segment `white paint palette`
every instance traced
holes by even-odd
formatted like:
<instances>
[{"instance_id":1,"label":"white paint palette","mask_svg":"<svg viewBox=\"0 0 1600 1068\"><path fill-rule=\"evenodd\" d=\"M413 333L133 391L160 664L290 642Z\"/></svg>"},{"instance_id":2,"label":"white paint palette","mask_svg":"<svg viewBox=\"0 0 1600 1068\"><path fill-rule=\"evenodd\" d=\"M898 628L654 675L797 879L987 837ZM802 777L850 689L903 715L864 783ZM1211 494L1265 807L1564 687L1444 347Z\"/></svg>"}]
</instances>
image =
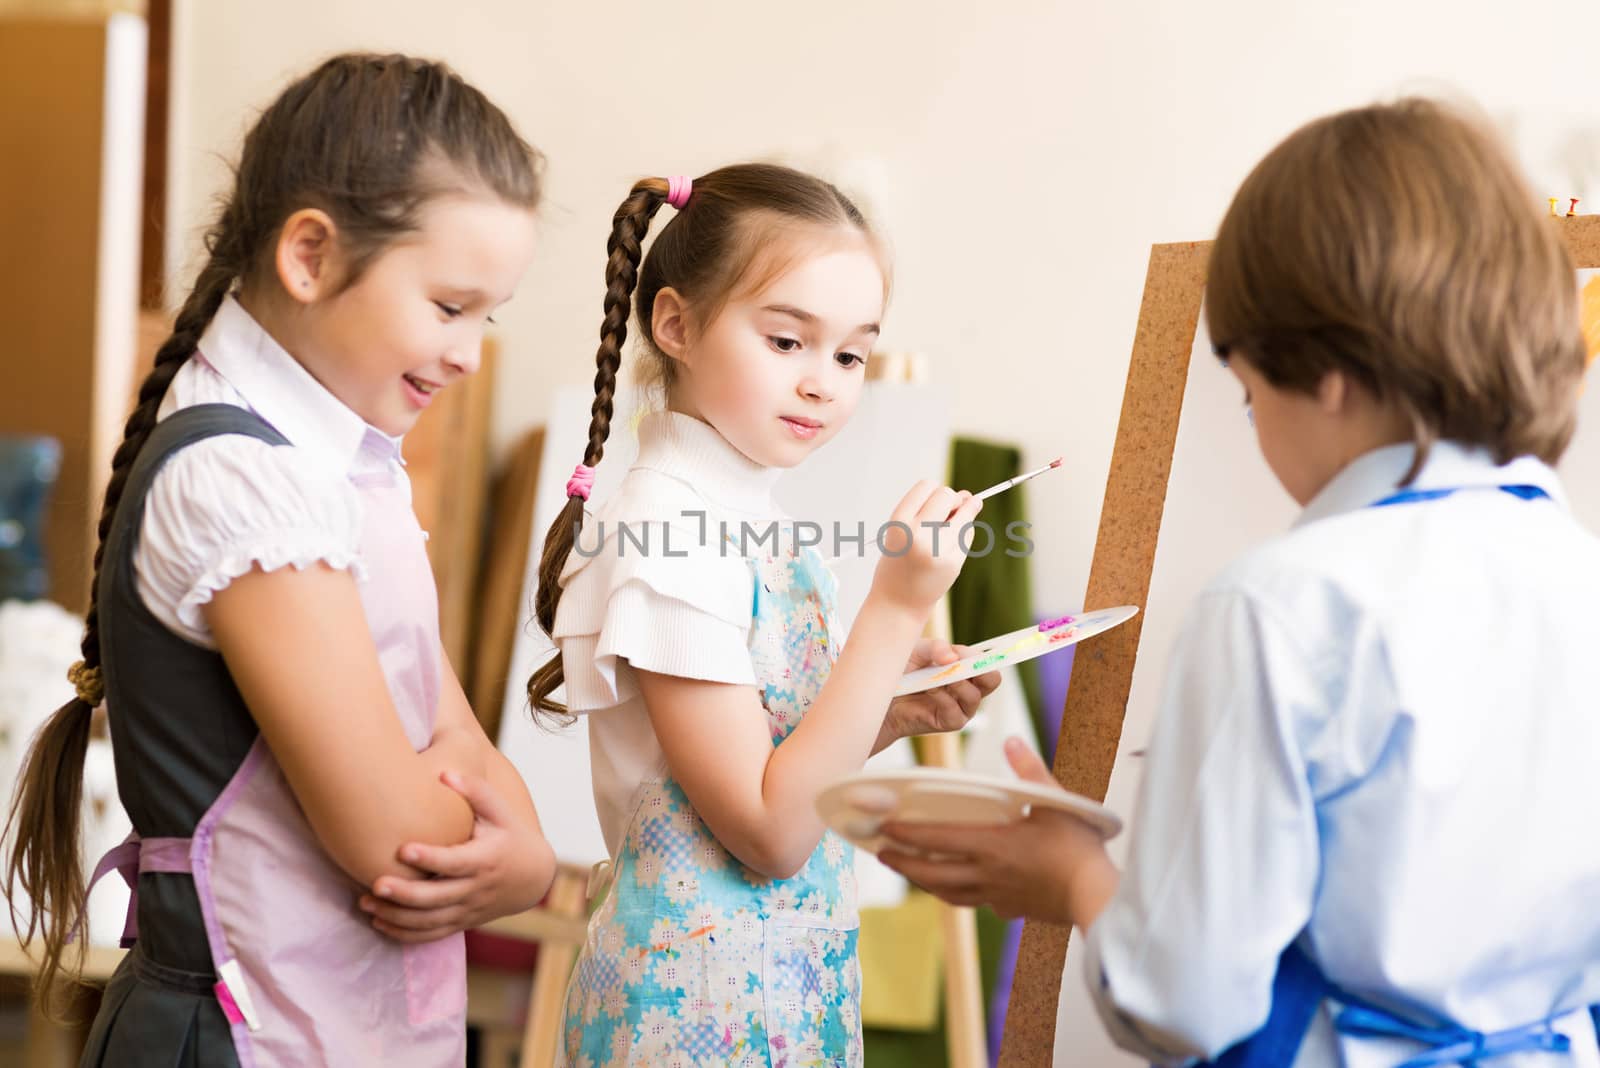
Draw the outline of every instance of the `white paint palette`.
<instances>
[{"instance_id":1,"label":"white paint palette","mask_svg":"<svg viewBox=\"0 0 1600 1068\"><path fill-rule=\"evenodd\" d=\"M1018 664L1072 645L1104 632L1132 618L1139 610L1133 606L1119 606L1048 621L987 640L974 647L968 655L956 663L922 668L904 675L895 692L896 697L932 689L1007 666Z\"/></svg>"}]
</instances>

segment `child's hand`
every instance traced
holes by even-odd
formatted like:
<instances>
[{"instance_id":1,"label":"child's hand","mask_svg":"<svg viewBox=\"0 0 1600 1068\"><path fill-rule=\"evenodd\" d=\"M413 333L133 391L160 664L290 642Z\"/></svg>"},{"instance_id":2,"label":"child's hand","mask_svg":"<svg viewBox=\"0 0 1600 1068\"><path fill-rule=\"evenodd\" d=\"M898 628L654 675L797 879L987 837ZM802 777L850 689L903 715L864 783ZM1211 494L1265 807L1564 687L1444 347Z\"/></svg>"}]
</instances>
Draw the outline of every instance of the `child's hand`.
<instances>
[{"instance_id":1,"label":"child's hand","mask_svg":"<svg viewBox=\"0 0 1600 1068\"><path fill-rule=\"evenodd\" d=\"M956 491L927 479L914 485L894 511L880 541L885 554L876 567L872 587L873 595L884 599L919 619L924 618L957 577L965 559L957 540L961 529L977 517L983 506L967 491Z\"/></svg>"},{"instance_id":2,"label":"child's hand","mask_svg":"<svg viewBox=\"0 0 1600 1068\"><path fill-rule=\"evenodd\" d=\"M399 850L402 862L428 875L413 880L384 875L359 902L361 909L373 916L373 927L397 941L408 943L432 941L535 906L544 895L553 865L545 838L512 818L509 808L486 780L445 771L441 779L470 803L475 817L472 838L461 845L442 847L409 842Z\"/></svg>"},{"instance_id":3,"label":"child's hand","mask_svg":"<svg viewBox=\"0 0 1600 1068\"><path fill-rule=\"evenodd\" d=\"M930 690L895 698L891 702L873 752L878 752L902 737L959 730L972 718L983 699L998 687L1000 680L999 672L987 672L977 676ZM908 672L931 666L952 664L971 652L969 648L934 639L921 639L916 644L906 666Z\"/></svg>"},{"instance_id":4,"label":"child's hand","mask_svg":"<svg viewBox=\"0 0 1600 1068\"><path fill-rule=\"evenodd\" d=\"M890 842L879 854L879 860L917 885L950 903L963 906L990 905L999 915L1026 917L1066 925L1089 926L1115 891L1119 876L1096 829L1061 811L1035 808L1027 818L1001 827L887 823L881 830ZM1027 745L1013 738L1006 743L1006 756L1020 777L1030 782L1060 788L1049 771Z\"/></svg>"}]
</instances>

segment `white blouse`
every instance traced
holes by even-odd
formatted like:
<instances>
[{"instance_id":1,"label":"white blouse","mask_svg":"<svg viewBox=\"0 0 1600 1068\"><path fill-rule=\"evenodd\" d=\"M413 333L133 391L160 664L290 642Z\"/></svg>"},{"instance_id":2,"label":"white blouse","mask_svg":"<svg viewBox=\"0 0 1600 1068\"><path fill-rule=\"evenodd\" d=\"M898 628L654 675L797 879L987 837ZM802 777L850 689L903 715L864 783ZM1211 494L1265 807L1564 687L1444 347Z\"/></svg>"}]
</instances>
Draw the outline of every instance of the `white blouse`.
<instances>
[{"instance_id":1,"label":"white blouse","mask_svg":"<svg viewBox=\"0 0 1600 1068\"><path fill-rule=\"evenodd\" d=\"M230 296L223 302L190 360L176 373L158 413L158 420L197 404L224 403L252 409L283 434L294 447L275 447L256 439L232 434L203 440L174 455L155 477L149 493L134 561L137 589L145 606L167 627L198 646L216 648L200 609L234 579L256 567L264 571L322 563L364 577L359 555L363 507L349 476L385 467L401 468L399 441L372 428L321 385ZM410 487L401 470L399 483Z\"/></svg>"},{"instance_id":2,"label":"white blouse","mask_svg":"<svg viewBox=\"0 0 1600 1068\"><path fill-rule=\"evenodd\" d=\"M763 467L746 458L709 425L677 412L647 414L639 427L640 455L613 496L586 520L560 580L563 590L552 633L562 655L567 706L573 714L593 716L588 723L595 800L607 848L614 856L624 834L639 785L665 776L665 759L637 687L634 669L723 683L752 685L756 682L748 646L754 595L753 574L743 552L783 518L770 493L783 469Z\"/></svg>"}]
</instances>

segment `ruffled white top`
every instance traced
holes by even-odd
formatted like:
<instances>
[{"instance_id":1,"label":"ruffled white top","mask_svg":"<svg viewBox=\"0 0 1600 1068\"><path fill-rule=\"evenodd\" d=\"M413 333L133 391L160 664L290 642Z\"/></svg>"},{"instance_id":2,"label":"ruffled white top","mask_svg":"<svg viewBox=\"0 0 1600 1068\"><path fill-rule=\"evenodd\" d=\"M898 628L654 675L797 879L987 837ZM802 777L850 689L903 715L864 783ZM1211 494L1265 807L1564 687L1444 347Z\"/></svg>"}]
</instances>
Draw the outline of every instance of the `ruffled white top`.
<instances>
[{"instance_id":1,"label":"ruffled white top","mask_svg":"<svg viewBox=\"0 0 1600 1068\"><path fill-rule=\"evenodd\" d=\"M764 467L745 457L708 424L676 412L647 414L639 426L639 456L614 495L586 519L560 581L563 591L552 634L562 656L567 705L574 714L588 715L595 800L607 847L614 856L626 829L634 796L642 782L663 778L666 763L637 687L634 669L723 683L754 685L756 681L748 645L754 597L753 573L744 555L783 518L771 495L782 469Z\"/></svg>"},{"instance_id":2,"label":"ruffled white top","mask_svg":"<svg viewBox=\"0 0 1600 1068\"><path fill-rule=\"evenodd\" d=\"M226 403L253 410L287 438L293 447L277 447L235 434L206 439L182 450L165 464L151 485L134 560L137 589L146 607L169 629L199 646L216 647L201 611L217 592L254 567L269 571L288 566L303 568L319 563L364 577L359 554L363 507L350 477L388 467L407 488L398 441L371 427L326 389L229 296L199 341L198 351L177 373L158 412L158 420L197 404Z\"/></svg>"}]
</instances>

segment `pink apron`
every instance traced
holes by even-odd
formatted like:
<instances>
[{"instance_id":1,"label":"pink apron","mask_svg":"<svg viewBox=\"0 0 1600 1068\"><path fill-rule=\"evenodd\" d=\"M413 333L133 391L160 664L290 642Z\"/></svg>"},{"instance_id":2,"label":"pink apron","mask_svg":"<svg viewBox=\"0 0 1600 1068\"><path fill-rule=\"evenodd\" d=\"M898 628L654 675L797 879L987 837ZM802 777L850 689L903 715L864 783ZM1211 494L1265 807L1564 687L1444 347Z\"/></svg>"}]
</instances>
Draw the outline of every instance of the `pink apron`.
<instances>
[{"instance_id":1,"label":"pink apron","mask_svg":"<svg viewBox=\"0 0 1600 1068\"><path fill-rule=\"evenodd\" d=\"M115 867L131 882L137 871L191 871L218 980L216 988L242 1068L308 1068L313 1065L453 1067L465 1063L465 956L462 935L409 947L379 934L356 905L361 889L323 850L264 740L258 736L243 762L196 827L193 838L131 840L102 860L94 878ZM370 473L352 475L365 507L361 555L368 574L360 587L363 605L395 707L409 741L420 752L431 739L440 693L440 647L436 589L405 481L394 475L386 459L393 451L370 434L360 462ZM131 904L125 940L137 936Z\"/></svg>"}]
</instances>

